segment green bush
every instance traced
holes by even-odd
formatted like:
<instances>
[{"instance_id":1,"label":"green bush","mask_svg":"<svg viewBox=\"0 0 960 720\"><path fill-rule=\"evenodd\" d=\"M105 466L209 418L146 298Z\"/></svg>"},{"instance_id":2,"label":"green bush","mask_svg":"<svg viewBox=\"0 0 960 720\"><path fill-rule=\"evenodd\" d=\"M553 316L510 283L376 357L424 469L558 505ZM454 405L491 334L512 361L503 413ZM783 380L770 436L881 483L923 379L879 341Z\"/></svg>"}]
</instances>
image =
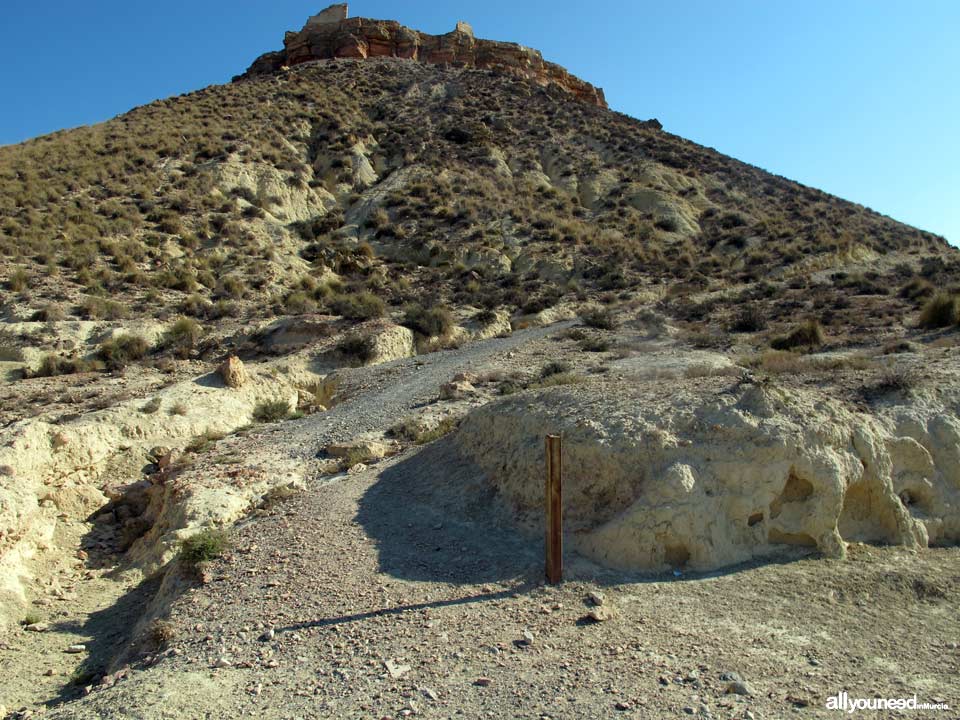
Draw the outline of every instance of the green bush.
<instances>
[{"instance_id":1,"label":"green bush","mask_svg":"<svg viewBox=\"0 0 960 720\"><path fill-rule=\"evenodd\" d=\"M104 319L115 320L124 318L127 314L127 308L120 303L113 301L92 297L88 297L83 301L78 310L79 314L86 319Z\"/></svg>"},{"instance_id":2,"label":"green bush","mask_svg":"<svg viewBox=\"0 0 960 720\"><path fill-rule=\"evenodd\" d=\"M263 401L256 406L253 413L253 418L257 421L263 423L269 423L278 422L287 419L291 414L291 408L287 400L275 400L273 401Z\"/></svg>"},{"instance_id":3,"label":"green bush","mask_svg":"<svg viewBox=\"0 0 960 720\"><path fill-rule=\"evenodd\" d=\"M754 305L748 305L739 312L731 324L729 330L736 333L749 333L763 330L766 326L766 321L759 309Z\"/></svg>"},{"instance_id":4,"label":"green bush","mask_svg":"<svg viewBox=\"0 0 960 720\"><path fill-rule=\"evenodd\" d=\"M825 340L825 335L822 327L818 320L812 319L803 323L788 334L774 339L771 343L772 348L778 350L788 350L798 347L819 347Z\"/></svg>"},{"instance_id":5,"label":"green bush","mask_svg":"<svg viewBox=\"0 0 960 720\"><path fill-rule=\"evenodd\" d=\"M163 334L159 344L160 349L171 351L179 357L186 358L196 345L202 333L202 327L194 320L187 317L181 317L175 321L171 327Z\"/></svg>"},{"instance_id":6,"label":"green bush","mask_svg":"<svg viewBox=\"0 0 960 720\"><path fill-rule=\"evenodd\" d=\"M148 343L142 336L132 335L122 335L101 344L97 352L98 357L104 362L108 370L117 370L121 369L131 362L137 361L145 357L149 349Z\"/></svg>"},{"instance_id":7,"label":"green bush","mask_svg":"<svg viewBox=\"0 0 960 720\"><path fill-rule=\"evenodd\" d=\"M90 372L101 369L96 363L79 357L63 357L52 353L44 356L38 370L28 375L32 377L49 377Z\"/></svg>"},{"instance_id":8,"label":"green bush","mask_svg":"<svg viewBox=\"0 0 960 720\"><path fill-rule=\"evenodd\" d=\"M206 529L182 541L180 556L183 562L194 569L199 563L219 558L229 547L229 538L225 531L214 529Z\"/></svg>"},{"instance_id":9,"label":"green bush","mask_svg":"<svg viewBox=\"0 0 960 720\"><path fill-rule=\"evenodd\" d=\"M571 366L569 363L561 361L553 361L546 364L542 367L540 374L541 380L552 376L566 373L571 370Z\"/></svg>"},{"instance_id":10,"label":"green bush","mask_svg":"<svg viewBox=\"0 0 960 720\"><path fill-rule=\"evenodd\" d=\"M358 335L350 335L341 340L337 346L337 351L343 355L349 358L355 359L362 363L366 363L370 361L374 358L375 350L375 345L371 337L365 337Z\"/></svg>"},{"instance_id":11,"label":"green bush","mask_svg":"<svg viewBox=\"0 0 960 720\"><path fill-rule=\"evenodd\" d=\"M385 312L385 304L380 298L367 291L356 293L334 295L329 304L330 310L336 314L353 321L362 321L382 317Z\"/></svg>"},{"instance_id":12,"label":"green bush","mask_svg":"<svg viewBox=\"0 0 960 720\"><path fill-rule=\"evenodd\" d=\"M616 327L616 320L611 310L602 308L597 308L586 312L580 317L585 325L598 329L611 330Z\"/></svg>"},{"instance_id":13,"label":"green bush","mask_svg":"<svg viewBox=\"0 0 960 720\"><path fill-rule=\"evenodd\" d=\"M924 305L919 318L919 325L926 329L933 329L951 326L957 324L960 319L960 299L957 295L945 293L938 293Z\"/></svg>"},{"instance_id":14,"label":"green bush","mask_svg":"<svg viewBox=\"0 0 960 720\"><path fill-rule=\"evenodd\" d=\"M24 292L29 286L29 275L22 268L18 268L11 273L8 278L6 284L9 290L13 292Z\"/></svg>"},{"instance_id":15,"label":"green bush","mask_svg":"<svg viewBox=\"0 0 960 720\"><path fill-rule=\"evenodd\" d=\"M404 318L401 324L427 337L445 336L451 332L455 325L454 319L449 309L442 305L437 305L427 308L419 304L408 306L405 312Z\"/></svg>"}]
</instances>

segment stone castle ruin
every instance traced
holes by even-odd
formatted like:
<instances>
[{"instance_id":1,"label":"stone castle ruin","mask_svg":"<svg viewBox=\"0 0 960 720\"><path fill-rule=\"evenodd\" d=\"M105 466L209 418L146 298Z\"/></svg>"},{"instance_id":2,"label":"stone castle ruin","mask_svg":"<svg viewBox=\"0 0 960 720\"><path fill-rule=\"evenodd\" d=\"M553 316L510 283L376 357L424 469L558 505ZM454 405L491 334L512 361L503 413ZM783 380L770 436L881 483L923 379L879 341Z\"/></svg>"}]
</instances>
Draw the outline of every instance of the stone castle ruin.
<instances>
[{"instance_id":1,"label":"stone castle ruin","mask_svg":"<svg viewBox=\"0 0 960 720\"><path fill-rule=\"evenodd\" d=\"M559 65L545 61L540 52L515 43L476 39L472 26L460 20L451 32L441 35L429 35L406 27L395 21L350 18L348 4L336 4L310 18L299 32L286 32L283 50L266 54L257 59L246 72L234 80L272 73L306 62L344 58L360 59L390 57L429 63L495 70L531 80L540 85L556 87L570 94L577 100L602 107L607 107L603 91L572 75Z\"/></svg>"}]
</instances>

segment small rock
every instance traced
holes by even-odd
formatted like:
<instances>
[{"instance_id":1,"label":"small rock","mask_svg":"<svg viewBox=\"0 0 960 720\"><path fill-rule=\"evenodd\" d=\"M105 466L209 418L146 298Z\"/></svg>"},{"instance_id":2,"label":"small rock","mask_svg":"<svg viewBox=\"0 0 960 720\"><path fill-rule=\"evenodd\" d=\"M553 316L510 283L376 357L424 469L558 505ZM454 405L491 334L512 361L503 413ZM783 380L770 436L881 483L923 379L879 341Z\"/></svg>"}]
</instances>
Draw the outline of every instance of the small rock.
<instances>
[{"instance_id":1,"label":"small rock","mask_svg":"<svg viewBox=\"0 0 960 720\"><path fill-rule=\"evenodd\" d=\"M421 693L427 698L432 701L439 701L439 696L435 691L430 688L422 688Z\"/></svg>"},{"instance_id":2,"label":"small rock","mask_svg":"<svg viewBox=\"0 0 960 720\"><path fill-rule=\"evenodd\" d=\"M535 638L534 634L529 630L525 629L522 634L524 644L528 645L532 644Z\"/></svg>"},{"instance_id":3,"label":"small rock","mask_svg":"<svg viewBox=\"0 0 960 720\"><path fill-rule=\"evenodd\" d=\"M745 696L750 696L754 695L753 689L747 682L740 680L736 681L733 681L728 684L725 690L726 694L735 694Z\"/></svg>"},{"instance_id":4,"label":"small rock","mask_svg":"<svg viewBox=\"0 0 960 720\"><path fill-rule=\"evenodd\" d=\"M597 623L604 622L611 620L615 617L613 610L608 606L600 606L591 610L586 617L589 621Z\"/></svg>"},{"instance_id":5,"label":"small rock","mask_svg":"<svg viewBox=\"0 0 960 720\"><path fill-rule=\"evenodd\" d=\"M614 707L618 711L629 711L632 707L630 703L621 701L616 703Z\"/></svg>"},{"instance_id":6,"label":"small rock","mask_svg":"<svg viewBox=\"0 0 960 720\"><path fill-rule=\"evenodd\" d=\"M720 681L733 682L742 681L742 677L739 673L735 672L726 672L720 675Z\"/></svg>"},{"instance_id":7,"label":"small rock","mask_svg":"<svg viewBox=\"0 0 960 720\"><path fill-rule=\"evenodd\" d=\"M695 714L695 709L691 706L685 706L682 711L686 714L691 715Z\"/></svg>"},{"instance_id":8,"label":"small rock","mask_svg":"<svg viewBox=\"0 0 960 720\"><path fill-rule=\"evenodd\" d=\"M273 628L269 628L259 636L259 640L264 642L271 641L275 638L275 631Z\"/></svg>"},{"instance_id":9,"label":"small rock","mask_svg":"<svg viewBox=\"0 0 960 720\"><path fill-rule=\"evenodd\" d=\"M476 679L473 684L480 687L487 687L492 684L492 680L487 677L481 677Z\"/></svg>"},{"instance_id":10,"label":"small rock","mask_svg":"<svg viewBox=\"0 0 960 720\"><path fill-rule=\"evenodd\" d=\"M605 602L605 597L604 593L597 591L591 591L588 595L588 599L591 604L597 607L603 606Z\"/></svg>"},{"instance_id":11,"label":"small rock","mask_svg":"<svg viewBox=\"0 0 960 720\"><path fill-rule=\"evenodd\" d=\"M401 665L396 663L392 660L387 659L384 663L385 667L392 678L397 679L402 677L412 669L410 665Z\"/></svg>"},{"instance_id":12,"label":"small rock","mask_svg":"<svg viewBox=\"0 0 960 720\"><path fill-rule=\"evenodd\" d=\"M949 642L951 643L947 643L946 647L949 649L954 650L958 649L958 643L956 642Z\"/></svg>"},{"instance_id":13,"label":"small rock","mask_svg":"<svg viewBox=\"0 0 960 720\"><path fill-rule=\"evenodd\" d=\"M455 381L457 380L441 385L440 392L440 400L454 400L466 397L475 393L476 389L472 383L465 381Z\"/></svg>"},{"instance_id":14,"label":"small rock","mask_svg":"<svg viewBox=\"0 0 960 720\"><path fill-rule=\"evenodd\" d=\"M30 632L35 632L39 633L46 632L49 628L49 623L37 622L25 626L23 630Z\"/></svg>"},{"instance_id":15,"label":"small rock","mask_svg":"<svg viewBox=\"0 0 960 720\"><path fill-rule=\"evenodd\" d=\"M744 720L755 720L756 716L749 710L745 710L744 715L743 714Z\"/></svg>"},{"instance_id":16,"label":"small rock","mask_svg":"<svg viewBox=\"0 0 960 720\"><path fill-rule=\"evenodd\" d=\"M50 677L54 676L54 670L51 668L49 668L44 672L44 676Z\"/></svg>"},{"instance_id":17,"label":"small rock","mask_svg":"<svg viewBox=\"0 0 960 720\"><path fill-rule=\"evenodd\" d=\"M232 661L228 658L224 656L221 656L213 666L220 669L232 667Z\"/></svg>"},{"instance_id":18,"label":"small rock","mask_svg":"<svg viewBox=\"0 0 960 720\"><path fill-rule=\"evenodd\" d=\"M66 648L65 652L71 654L78 654L83 653L87 650L84 644L75 644Z\"/></svg>"}]
</instances>

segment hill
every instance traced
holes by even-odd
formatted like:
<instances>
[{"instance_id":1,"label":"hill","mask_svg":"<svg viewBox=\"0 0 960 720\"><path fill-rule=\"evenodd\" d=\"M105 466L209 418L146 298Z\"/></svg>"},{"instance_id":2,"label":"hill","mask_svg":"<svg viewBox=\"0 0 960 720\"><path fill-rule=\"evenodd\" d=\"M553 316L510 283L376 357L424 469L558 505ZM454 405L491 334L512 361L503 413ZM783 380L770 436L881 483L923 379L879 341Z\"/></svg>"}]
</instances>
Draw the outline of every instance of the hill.
<instances>
[{"instance_id":1,"label":"hill","mask_svg":"<svg viewBox=\"0 0 960 720\"><path fill-rule=\"evenodd\" d=\"M959 639L960 413L960 256L945 240L672 135L655 120L636 120L608 108L602 91L518 44L477 39L467 23L436 37L387 21L348 17L346 7L333 5L228 84L153 103L99 125L63 131L0 151L0 717L185 717L628 716L781 717L786 707L808 714L838 691L960 704L945 664ZM543 586L543 435L563 434L564 584ZM889 642L891 624L910 641Z\"/></svg>"}]
</instances>

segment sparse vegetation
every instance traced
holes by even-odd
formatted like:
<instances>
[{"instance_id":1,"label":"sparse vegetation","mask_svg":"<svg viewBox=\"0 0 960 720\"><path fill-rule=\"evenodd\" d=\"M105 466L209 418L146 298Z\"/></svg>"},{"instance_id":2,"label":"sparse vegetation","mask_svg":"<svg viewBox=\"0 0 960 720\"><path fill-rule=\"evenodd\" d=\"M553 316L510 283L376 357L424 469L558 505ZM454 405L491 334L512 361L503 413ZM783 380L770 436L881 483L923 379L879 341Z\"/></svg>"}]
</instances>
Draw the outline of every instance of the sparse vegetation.
<instances>
[{"instance_id":1,"label":"sparse vegetation","mask_svg":"<svg viewBox=\"0 0 960 720\"><path fill-rule=\"evenodd\" d=\"M564 374L570 371L572 366L568 363L563 361L552 361L542 366L540 373L540 378L545 379L552 376Z\"/></svg>"},{"instance_id":2,"label":"sparse vegetation","mask_svg":"<svg viewBox=\"0 0 960 720\"><path fill-rule=\"evenodd\" d=\"M195 568L201 563L210 561L220 557L229 547L229 537L225 531L217 529L205 529L186 539L181 542L180 558L189 568Z\"/></svg>"},{"instance_id":3,"label":"sparse vegetation","mask_svg":"<svg viewBox=\"0 0 960 720\"><path fill-rule=\"evenodd\" d=\"M953 326L960 322L960 296L950 293L937 293L924 306L920 314L919 325L925 329L936 329Z\"/></svg>"},{"instance_id":4,"label":"sparse vegetation","mask_svg":"<svg viewBox=\"0 0 960 720\"><path fill-rule=\"evenodd\" d=\"M169 351L178 357L187 358L196 346L202 333L202 328L193 318L181 317L175 321L171 327L165 332L159 343L159 349Z\"/></svg>"},{"instance_id":5,"label":"sparse vegetation","mask_svg":"<svg viewBox=\"0 0 960 720\"><path fill-rule=\"evenodd\" d=\"M388 436L414 443L420 445L427 444L447 435L452 432L459 426L460 419L452 417L445 417L432 427L415 418L409 418L395 425L388 430Z\"/></svg>"},{"instance_id":6,"label":"sparse vegetation","mask_svg":"<svg viewBox=\"0 0 960 720\"><path fill-rule=\"evenodd\" d=\"M365 291L353 294L339 294L334 296L328 304L332 312L349 320L362 321L383 317L386 308L384 302L378 297L369 292Z\"/></svg>"},{"instance_id":7,"label":"sparse vegetation","mask_svg":"<svg viewBox=\"0 0 960 720\"><path fill-rule=\"evenodd\" d=\"M162 399L159 397L153 397L139 409L145 414L153 414L160 410L162 406Z\"/></svg>"},{"instance_id":8,"label":"sparse vegetation","mask_svg":"<svg viewBox=\"0 0 960 720\"><path fill-rule=\"evenodd\" d=\"M825 340L825 334L822 326L818 320L812 318L798 326L786 335L775 338L771 343L771 348L778 350L789 350L800 347L815 348L821 346Z\"/></svg>"},{"instance_id":9,"label":"sparse vegetation","mask_svg":"<svg viewBox=\"0 0 960 720\"><path fill-rule=\"evenodd\" d=\"M455 324L452 314L446 306L436 305L427 308L417 303L408 307L405 312L402 324L426 337L440 337L447 336L452 330Z\"/></svg>"},{"instance_id":10,"label":"sparse vegetation","mask_svg":"<svg viewBox=\"0 0 960 720\"><path fill-rule=\"evenodd\" d=\"M616 320L613 311L608 308L596 308L584 313L581 317L583 323L589 327L606 330L613 330L616 326Z\"/></svg>"},{"instance_id":11,"label":"sparse vegetation","mask_svg":"<svg viewBox=\"0 0 960 720\"><path fill-rule=\"evenodd\" d=\"M766 321L760 309L755 305L747 305L740 310L731 324L729 328L731 332L740 333L749 333L763 331L766 327Z\"/></svg>"},{"instance_id":12,"label":"sparse vegetation","mask_svg":"<svg viewBox=\"0 0 960 720\"><path fill-rule=\"evenodd\" d=\"M101 344L97 352L98 357L103 361L108 370L118 370L122 369L132 362L144 359L150 347L147 342L142 336L134 335L121 335Z\"/></svg>"},{"instance_id":13,"label":"sparse vegetation","mask_svg":"<svg viewBox=\"0 0 960 720\"><path fill-rule=\"evenodd\" d=\"M375 356L376 349L373 337L358 335L348 335L341 340L337 346L337 351L342 355L355 361L360 364L364 364L372 360Z\"/></svg>"},{"instance_id":14,"label":"sparse vegetation","mask_svg":"<svg viewBox=\"0 0 960 720\"><path fill-rule=\"evenodd\" d=\"M193 439L185 448L186 451L195 454L201 454L207 451L217 442L225 437L223 434L208 430Z\"/></svg>"},{"instance_id":15,"label":"sparse vegetation","mask_svg":"<svg viewBox=\"0 0 960 720\"><path fill-rule=\"evenodd\" d=\"M272 423L281 421L287 419L291 416L292 412L291 406L287 400L278 399L271 401L263 401L256 406L253 412L253 417L257 422L266 423Z\"/></svg>"}]
</instances>

